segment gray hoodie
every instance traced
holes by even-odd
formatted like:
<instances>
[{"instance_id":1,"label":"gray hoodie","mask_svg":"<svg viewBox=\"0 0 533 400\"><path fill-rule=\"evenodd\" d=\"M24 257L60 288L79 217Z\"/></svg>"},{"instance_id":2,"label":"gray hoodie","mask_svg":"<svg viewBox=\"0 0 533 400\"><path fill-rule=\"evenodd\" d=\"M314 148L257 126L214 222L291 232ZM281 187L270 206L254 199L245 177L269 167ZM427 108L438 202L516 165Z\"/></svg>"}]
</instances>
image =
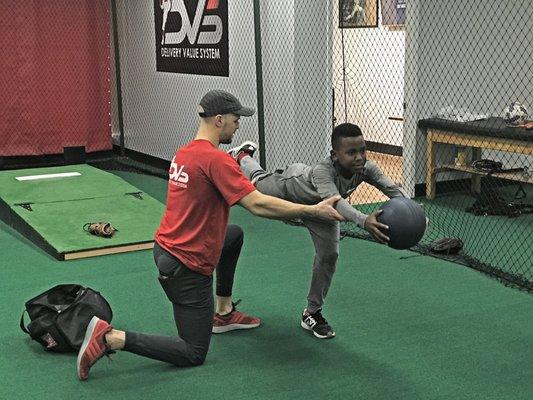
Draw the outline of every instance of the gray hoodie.
<instances>
[{"instance_id":1,"label":"gray hoodie","mask_svg":"<svg viewBox=\"0 0 533 400\"><path fill-rule=\"evenodd\" d=\"M280 197L293 202L303 204L315 204L327 198L340 194L342 198L335 207L339 213L348 220L356 223L359 227L363 228L367 215L353 208L346 199L363 181L374 186L390 198L402 196L406 197L400 187L384 174L375 162L367 160L362 173L357 173L350 178L344 178L340 173L339 167L335 165L331 158L327 158L313 166L298 163L292 164L282 171L277 172L269 176L275 180L277 188L280 193Z\"/></svg>"}]
</instances>

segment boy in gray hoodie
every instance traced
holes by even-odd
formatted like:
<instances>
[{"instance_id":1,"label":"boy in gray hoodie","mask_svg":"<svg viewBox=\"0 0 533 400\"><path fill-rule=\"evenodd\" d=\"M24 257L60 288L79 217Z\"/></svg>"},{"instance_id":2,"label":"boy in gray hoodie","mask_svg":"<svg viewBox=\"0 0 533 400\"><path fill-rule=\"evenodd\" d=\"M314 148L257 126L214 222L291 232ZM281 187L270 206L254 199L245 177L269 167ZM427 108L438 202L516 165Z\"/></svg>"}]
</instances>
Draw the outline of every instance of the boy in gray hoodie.
<instances>
[{"instance_id":1,"label":"boy in gray hoodie","mask_svg":"<svg viewBox=\"0 0 533 400\"><path fill-rule=\"evenodd\" d=\"M377 242L386 243L389 239L386 234L388 227L376 220L380 210L367 215L353 208L346 199L363 182L373 185L390 198L401 196L406 197L399 186L384 174L376 163L366 159L366 145L360 129L357 125L345 123L333 128L330 155L314 166L297 163L289 165L285 170L279 170L272 173L266 172L252 156L259 146L252 142L245 142L227 152L238 162L244 175L248 177L260 192L296 203L315 205L324 199L340 194L342 198L337 202L335 208L346 220L354 222L360 227L368 231ZM315 248L315 255L311 283L307 299L308 303L302 314L301 325L304 329L312 331L315 336L322 339L332 338L336 335L333 329L322 315L322 308L335 271L339 251L340 231L340 222L327 222L308 219L302 219L302 223L310 232Z\"/></svg>"}]
</instances>

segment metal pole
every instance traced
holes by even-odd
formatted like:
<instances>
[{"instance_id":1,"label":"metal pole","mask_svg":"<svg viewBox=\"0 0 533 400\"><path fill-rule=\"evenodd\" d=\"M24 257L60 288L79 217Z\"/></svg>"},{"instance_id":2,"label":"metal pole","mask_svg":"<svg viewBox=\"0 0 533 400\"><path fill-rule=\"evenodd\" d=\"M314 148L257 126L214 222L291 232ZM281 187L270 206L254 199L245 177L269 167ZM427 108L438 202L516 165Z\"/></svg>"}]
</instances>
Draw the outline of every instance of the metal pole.
<instances>
[{"instance_id":1,"label":"metal pole","mask_svg":"<svg viewBox=\"0 0 533 400\"><path fill-rule=\"evenodd\" d=\"M336 125L335 108L335 90L336 89L332 88L332 113L331 118L332 116L332 130L334 129Z\"/></svg>"},{"instance_id":2,"label":"metal pole","mask_svg":"<svg viewBox=\"0 0 533 400\"><path fill-rule=\"evenodd\" d=\"M262 60L261 43L262 45L261 35L260 0L254 0L254 26L255 48L256 70L257 101L258 130L259 140L259 160L262 167L266 170L266 159L264 119L264 103Z\"/></svg>"},{"instance_id":3,"label":"metal pole","mask_svg":"<svg viewBox=\"0 0 533 400\"><path fill-rule=\"evenodd\" d=\"M344 27L340 26L341 32L341 36L342 58L342 69L343 75L344 107L344 121L346 124L347 120L347 107L346 78L345 59L345 55L344 34Z\"/></svg>"},{"instance_id":4,"label":"metal pole","mask_svg":"<svg viewBox=\"0 0 533 400\"><path fill-rule=\"evenodd\" d=\"M114 49L115 67L116 90L117 94L117 107L118 119L120 138L120 156L125 156L124 133L122 99L121 83L120 56L119 50L118 31L117 15L116 0L111 0L112 18L113 40Z\"/></svg>"}]
</instances>

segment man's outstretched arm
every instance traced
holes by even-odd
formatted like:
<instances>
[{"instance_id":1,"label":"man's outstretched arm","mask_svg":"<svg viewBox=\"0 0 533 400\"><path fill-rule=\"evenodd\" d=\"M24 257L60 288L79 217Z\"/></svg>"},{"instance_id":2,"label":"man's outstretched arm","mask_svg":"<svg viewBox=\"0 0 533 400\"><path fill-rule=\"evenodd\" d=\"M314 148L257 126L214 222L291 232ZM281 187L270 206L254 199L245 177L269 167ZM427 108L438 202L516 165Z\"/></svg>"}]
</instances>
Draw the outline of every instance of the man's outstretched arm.
<instances>
[{"instance_id":1,"label":"man's outstretched arm","mask_svg":"<svg viewBox=\"0 0 533 400\"><path fill-rule=\"evenodd\" d=\"M335 203L340 199L340 196L334 196L315 205L309 205L297 204L274 197L263 194L256 190L241 199L238 203L253 214L262 217L273 219L313 218L317 219L333 221L341 221L345 219L334 208Z\"/></svg>"}]
</instances>

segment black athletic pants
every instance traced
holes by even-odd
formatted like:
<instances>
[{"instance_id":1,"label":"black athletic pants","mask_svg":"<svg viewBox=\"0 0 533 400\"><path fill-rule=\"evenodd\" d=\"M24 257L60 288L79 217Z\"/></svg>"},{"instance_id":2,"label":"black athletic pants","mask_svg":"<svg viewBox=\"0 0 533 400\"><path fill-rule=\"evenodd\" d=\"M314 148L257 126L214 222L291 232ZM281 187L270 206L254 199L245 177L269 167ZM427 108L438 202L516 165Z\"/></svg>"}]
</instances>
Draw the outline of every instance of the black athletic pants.
<instances>
[{"instance_id":1,"label":"black athletic pants","mask_svg":"<svg viewBox=\"0 0 533 400\"><path fill-rule=\"evenodd\" d=\"M155 243L154 250L154 259L159 272L159 281L173 306L174 318L179 336L174 337L168 336L131 332L127 331L124 350L132 353L170 363L179 366L191 366L200 365L204 362L209 346L213 322L214 306L212 278L195 272L183 265L179 260ZM235 268L243 242L243 233L241 228L235 225L228 225L224 245L219 263L216 270L217 286L217 295L226 297L231 296Z\"/></svg>"}]
</instances>

